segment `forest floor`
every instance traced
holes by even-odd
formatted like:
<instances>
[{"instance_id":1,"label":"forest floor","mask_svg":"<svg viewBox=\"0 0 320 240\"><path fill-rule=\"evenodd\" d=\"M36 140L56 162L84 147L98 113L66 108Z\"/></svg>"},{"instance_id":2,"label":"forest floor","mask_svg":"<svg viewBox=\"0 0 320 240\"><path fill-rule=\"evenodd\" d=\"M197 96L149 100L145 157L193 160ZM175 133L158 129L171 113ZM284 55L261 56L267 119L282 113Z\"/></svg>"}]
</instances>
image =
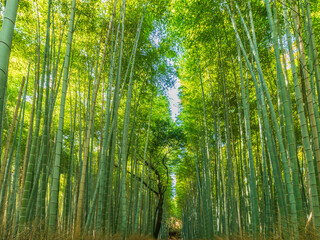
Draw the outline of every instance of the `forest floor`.
<instances>
[{"instance_id":1,"label":"forest floor","mask_svg":"<svg viewBox=\"0 0 320 240\"><path fill-rule=\"evenodd\" d=\"M169 239L176 240L181 239L181 232L179 231L170 231L169 234Z\"/></svg>"},{"instance_id":2,"label":"forest floor","mask_svg":"<svg viewBox=\"0 0 320 240\"><path fill-rule=\"evenodd\" d=\"M175 217L171 217L170 220L169 238L170 239L174 239L174 240L178 239L182 239L182 221L179 219Z\"/></svg>"}]
</instances>

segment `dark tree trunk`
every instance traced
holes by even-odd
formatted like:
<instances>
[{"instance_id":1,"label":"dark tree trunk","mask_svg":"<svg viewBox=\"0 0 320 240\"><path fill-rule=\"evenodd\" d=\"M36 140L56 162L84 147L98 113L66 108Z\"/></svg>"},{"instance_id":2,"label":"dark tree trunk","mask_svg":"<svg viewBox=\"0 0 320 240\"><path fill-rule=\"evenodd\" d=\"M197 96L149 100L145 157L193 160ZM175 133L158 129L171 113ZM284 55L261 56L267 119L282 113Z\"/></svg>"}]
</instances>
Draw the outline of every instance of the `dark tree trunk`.
<instances>
[{"instance_id":1,"label":"dark tree trunk","mask_svg":"<svg viewBox=\"0 0 320 240\"><path fill-rule=\"evenodd\" d=\"M160 231L162 221L163 209L164 197L164 193L161 192L159 195L159 201L157 207L158 214L157 219L156 225L153 236L156 240L157 239Z\"/></svg>"}]
</instances>

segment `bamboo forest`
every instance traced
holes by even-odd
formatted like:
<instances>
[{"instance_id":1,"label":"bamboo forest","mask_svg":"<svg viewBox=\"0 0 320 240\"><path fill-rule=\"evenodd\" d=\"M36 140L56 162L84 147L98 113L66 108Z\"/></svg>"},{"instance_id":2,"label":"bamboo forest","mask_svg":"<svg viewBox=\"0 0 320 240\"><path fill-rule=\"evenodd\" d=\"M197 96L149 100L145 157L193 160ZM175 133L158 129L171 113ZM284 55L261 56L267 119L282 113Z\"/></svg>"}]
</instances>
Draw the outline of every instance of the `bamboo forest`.
<instances>
[{"instance_id":1,"label":"bamboo forest","mask_svg":"<svg viewBox=\"0 0 320 240\"><path fill-rule=\"evenodd\" d=\"M0 239L97 240L179 239L290 240L320 240L320 0L0 0Z\"/></svg>"}]
</instances>

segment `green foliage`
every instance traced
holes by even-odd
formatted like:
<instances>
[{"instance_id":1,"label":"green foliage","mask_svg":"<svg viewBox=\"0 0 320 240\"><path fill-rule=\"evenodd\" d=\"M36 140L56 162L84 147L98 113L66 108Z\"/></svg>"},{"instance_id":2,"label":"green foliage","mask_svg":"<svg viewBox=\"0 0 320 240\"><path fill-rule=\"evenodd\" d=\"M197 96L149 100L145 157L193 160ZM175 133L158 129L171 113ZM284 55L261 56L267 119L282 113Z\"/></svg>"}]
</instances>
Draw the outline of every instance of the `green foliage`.
<instances>
[{"instance_id":1,"label":"green foliage","mask_svg":"<svg viewBox=\"0 0 320 240\"><path fill-rule=\"evenodd\" d=\"M11 155L1 160L1 172L5 180L1 183L0 212L7 232L19 237L32 224L38 229L47 230L46 221L50 226L77 238L80 233L95 236L100 234L109 238L118 232L127 237L134 233L167 239L172 220L180 224L175 231L181 230L183 239L210 238L218 236L248 235L257 238L261 234L288 239L307 235L312 227L320 227L319 193L320 187L320 120L319 116L320 72L317 55L320 51L320 4L314 0L249 1L153 0L149 1L127 0L115 1L75 0L74 32L68 28L71 10L71 1L36 1L20 0L11 50L0 51L0 59L10 58L8 76L1 78L1 91L0 102L6 106L0 116L1 157ZM19 133L14 110L23 108L17 104L18 93L29 68L30 72L21 136L12 137L13 132ZM175 85L178 79L181 112L176 122L171 119L167 90ZM0 1L0 28L5 28L4 7L5 1ZM11 157L16 156L19 162L12 165ZM156 229L158 219L162 225L158 234ZM5 37L10 40L12 34L6 32ZM16 188L18 197L12 197Z\"/></svg>"}]
</instances>

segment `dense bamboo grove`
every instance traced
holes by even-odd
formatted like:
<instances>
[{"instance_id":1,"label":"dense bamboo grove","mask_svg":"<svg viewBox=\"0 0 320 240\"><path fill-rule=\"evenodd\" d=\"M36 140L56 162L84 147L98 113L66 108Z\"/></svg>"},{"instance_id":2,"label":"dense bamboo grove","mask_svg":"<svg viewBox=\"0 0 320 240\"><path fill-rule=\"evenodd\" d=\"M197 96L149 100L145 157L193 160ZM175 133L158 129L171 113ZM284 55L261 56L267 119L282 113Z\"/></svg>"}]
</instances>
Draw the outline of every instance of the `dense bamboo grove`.
<instances>
[{"instance_id":1,"label":"dense bamboo grove","mask_svg":"<svg viewBox=\"0 0 320 240\"><path fill-rule=\"evenodd\" d=\"M16 237L24 239L27 231L51 235L60 232L76 238L80 235L94 236L101 235L111 236L117 233L123 236L138 235L167 238L169 229L165 220L169 213L170 205L170 188L169 165L173 154L168 154L178 140L175 126L172 122L168 110L168 102L162 92L165 86L171 85L172 80L162 77L171 66L160 63L165 56L166 45L156 50L149 38L157 21L164 21L167 6L160 3L115 1L99 3L76 1L58 1L50 0L41 2L17 1L8 1L4 12L1 36L1 93L2 125L1 164L1 233L4 238ZM10 65L11 74L7 73L12 37L13 43ZM16 14L18 18L15 36L13 30ZM17 97L16 87L20 90Z\"/></svg>"},{"instance_id":2,"label":"dense bamboo grove","mask_svg":"<svg viewBox=\"0 0 320 240\"><path fill-rule=\"evenodd\" d=\"M174 234L184 239L207 239L235 237L246 239L318 239L320 232L320 76L319 57L320 3L310 0L211 0L207 1L161 0L110 0L106 1L88 0L8 0L0 2L1 27L0 41L0 236L4 239L43 239L118 238L125 239L134 236L167 239ZM168 89L179 85L180 115L175 120Z\"/></svg>"},{"instance_id":3,"label":"dense bamboo grove","mask_svg":"<svg viewBox=\"0 0 320 240\"><path fill-rule=\"evenodd\" d=\"M173 32L183 41L184 54L180 61L181 94L183 111L180 116L187 140L182 167L178 175L178 181L181 194L178 200L182 207L183 229L184 239L211 238L218 235L229 236L247 236L268 238L275 237L286 239L312 239L319 230L319 167L319 75L317 34L319 19L319 4L315 1L249 1L226 1L220 4L214 1L204 3L191 2L184 8L184 1L176 2ZM194 169L192 176L187 176L183 168ZM182 28L175 27L179 21L185 22Z\"/></svg>"}]
</instances>

